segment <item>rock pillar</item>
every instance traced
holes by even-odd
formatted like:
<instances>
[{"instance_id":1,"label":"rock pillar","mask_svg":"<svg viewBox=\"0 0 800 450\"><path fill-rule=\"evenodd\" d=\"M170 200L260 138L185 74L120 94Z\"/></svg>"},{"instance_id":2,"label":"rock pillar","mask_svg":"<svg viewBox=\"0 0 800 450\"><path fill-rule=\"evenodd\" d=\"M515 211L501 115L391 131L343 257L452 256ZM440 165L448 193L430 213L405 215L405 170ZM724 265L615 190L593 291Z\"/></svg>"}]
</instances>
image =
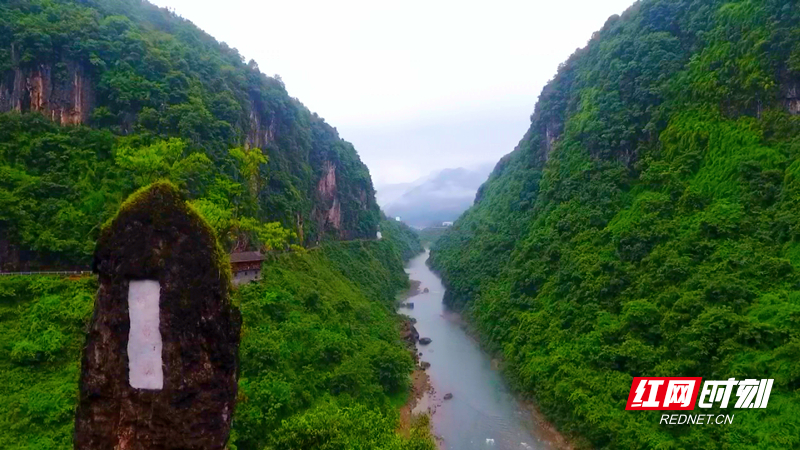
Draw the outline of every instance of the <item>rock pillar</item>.
<instances>
[{"instance_id":1,"label":"rock pillar","mask_svg":"<svg viewBox=\"0 0 800 450\"><path fill-rule=\"evenodd\" d=\"M121 207L118 215L104 226L97 244L93 266L99 277L99 288L83 354L80 381L80 399L75 422L75 449L90 450L224 449L228 439L237 391L240 316L229 300L230 271L226 256L218 245L213 231L197 213L189 207L176 188L168 183L159 182L135 193Z\"/></svg>"}]
</instances>

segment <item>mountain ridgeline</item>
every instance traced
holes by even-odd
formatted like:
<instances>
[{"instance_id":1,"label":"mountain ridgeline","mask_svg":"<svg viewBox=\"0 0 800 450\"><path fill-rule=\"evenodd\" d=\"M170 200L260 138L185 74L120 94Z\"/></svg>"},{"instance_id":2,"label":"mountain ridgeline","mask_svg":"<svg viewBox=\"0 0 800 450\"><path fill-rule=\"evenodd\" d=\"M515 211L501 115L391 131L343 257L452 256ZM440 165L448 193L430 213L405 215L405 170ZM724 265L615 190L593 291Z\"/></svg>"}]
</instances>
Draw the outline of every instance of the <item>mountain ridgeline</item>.
<instances>
[{"instance_id":1,"label":"mountain ridgeline","mask_svg":"<svg viewBox=\"0 0 800 450\"><path fill-rule=\"evenodd\" d=\"M400 427L399 407L408 399L415 354L401 335L402 320L395 311L395 295L409 286L402 262L422 249L415 233L400 224L387 221L383 238L376 239L381 218L370 175L351 144L342 140L334 129L288 94L280 78L263 75L254 61L246 64L237 51L207 35L188 21L142 0L9 0L0 5L0 272L78 268L104 261L95 244L127 198L152 186L166 189L197 227L173 219L159 223L182 242L193 242L192 229L212 230L218 244L219 270L229 271L228 252L259 249L265 256L261 280L237 287L231 294L232 304L242 315L238 391L227 448L245 450L317 448L433 450L427 415ZM0 284L0 448L72 449L82 357L99 287L97 276L85 274L66 277L4 274ZM152 264L165 264L171 251L158 246ZM229 289L229 276L217 270L223 289ZM106 424L125 447L125 432L114 433L115 423ZM194 400L189 398L178 407L191 408Z\"/></svg>"},{"instance_id":2,"label":"mountain ridgeline","mask_svg":"<svg viewBox=\"0 0 800 450\"><path fill-rule=\"evenodd\" d=\"M483 165L473 169L458 168L452 169L446 169L416 181L409 186L398 196L382 195L382 190L390 190L403 185L391 185L384 188L379 188L376 195L381 207L391 217L401 217L403 221L413 226L422 228L432 226L441 226L443 222L455 220L472 205L477 190L486 179L492 168L492 165Z\"/></svg>"},{"instance_id":3,"label":"mountain ridgeline","mask_svg":"<svg viewBox=\"0 0 800 450\"><path fill-rule=\"evenodd\" d=\"M335 129L288 94L280 78L264 76L254 61L245 64L240 54L174 14L141 0L10 0L0 10L0 266L4 270L88 265L100 224L113 214L123 199L139 187L164 177L179 185L207 217L228 250L296 244L313 245L326 240L374 238L380 216L369 172L351 145L340 138Z\"/></svg>"},{"instance_id":4,"label":"mountain ridgeline","mask_svg":"<svg viewBox=\"0 0 800 450\"><path fill-rule=\"evenodd\" d=\"M531 118L531 126L515 150L499 162L470 209L433 246L430 262L442 275L448 288L446 302L468 314L484 341L504 358L506 372L519 390L534 397L544 413L582 447L639 449L654 448L746 449L800 447L800 187L800 9L795 1L641 0L620 16L612 16L585 47L574 52L543 90ZM736 414L733 426L659 426L659 411L627 412L625 407L633 376L694 376L713 380L774 378L774 387L766 410L716 409L710 412Z\"/></svg>"}]
</instances>

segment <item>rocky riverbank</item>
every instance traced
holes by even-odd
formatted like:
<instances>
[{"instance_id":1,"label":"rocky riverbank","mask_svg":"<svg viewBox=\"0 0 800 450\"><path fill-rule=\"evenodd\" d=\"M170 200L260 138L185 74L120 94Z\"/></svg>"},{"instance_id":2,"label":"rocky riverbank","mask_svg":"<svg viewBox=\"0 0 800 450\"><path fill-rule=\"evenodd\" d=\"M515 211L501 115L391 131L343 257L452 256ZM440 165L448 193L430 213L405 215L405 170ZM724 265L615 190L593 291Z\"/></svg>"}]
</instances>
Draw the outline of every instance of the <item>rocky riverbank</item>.
<instances>
[{"instance_id":1,"label":"rocky riverbank","mask_svg":"<svg viewBox=\"0 0 800 450\"><path fill-rule=\"evenodd\" d=\"M418 403L427 392L431 391L430 379L426 372L420 368L416 368L412 374L411 379L411 388L407 402L400 409L400 421L397 431L405 436L408 436L413 424L414 417L418 415L414 411Z\"/></svg>"},{"instance_id":2,"label":"rocky riverbank","mask_svg":"<svg viewBox=\"0 0 800 450\"><path fill-rule=\"evenodd\" d=\"M410 280L410 285L409 289L402 294L402 301L420 294L420 290L421 282L417 280Z\"/></svg>"},{"instance_id":3,"label":"rocky riverbank","mask_svg":"<svg viewBox=\"0 0 800 450\"><path fill-rule=\"evenodd\" d=\"M417 364L416 368L411 375L411 385L409 395L407 401L400 409L400 420L398 432L405 436L409 435L410 431L413 427L415 418L420 416L419 412L415 411L421 399L433 391L428 374L425 371L431 364L419 361L419 351L417 347L420 338L419 334L414 325L416 320L407 316L403 316L403 321L401 325L401 338L405 341L414 360ZM410 280L410 289L403 294L398 300L401 302L419 294L421 282L417 280Z\"/></svg>"}]
</instances>

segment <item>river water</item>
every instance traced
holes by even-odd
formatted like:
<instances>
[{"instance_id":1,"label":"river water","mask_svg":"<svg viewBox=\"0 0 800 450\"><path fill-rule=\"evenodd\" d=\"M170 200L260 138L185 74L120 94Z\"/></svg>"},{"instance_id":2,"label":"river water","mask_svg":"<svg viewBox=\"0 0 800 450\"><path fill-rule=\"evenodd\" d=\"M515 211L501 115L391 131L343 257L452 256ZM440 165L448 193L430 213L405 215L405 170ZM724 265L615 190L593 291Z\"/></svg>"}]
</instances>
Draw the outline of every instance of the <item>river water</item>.
<instances>
[{"instance_id":1,"label":"river water","mask_svg":"<svg viewBox=\"0 0 800 450\"><path fill-rule=\"evenodd\" d=\"M406 300L414 303L414 309L402 308L401 312L416 319L416 327L421 337L431 338L432 342L428 346L417 345L422 355L419 360L429 362L431 366L427 371L434 391L418 402L415 413L427 411L431 414L434 434L441 438L440 448L450 450L489 449L501 450L550 449L554 448L548 439L541 438L549 434L537 424L531 413L510 391L497 369L493 366L491 358L465 330L458 314L448 311L442 301L445 290L439 277L427 267L426 262L429 254L427 250L407 263L406 271L412 280L420 281L420 292L428 287L429 293L421 293ZM443 400L446 393L452 393L452 400Z\"/></svg>"}]
</instances>

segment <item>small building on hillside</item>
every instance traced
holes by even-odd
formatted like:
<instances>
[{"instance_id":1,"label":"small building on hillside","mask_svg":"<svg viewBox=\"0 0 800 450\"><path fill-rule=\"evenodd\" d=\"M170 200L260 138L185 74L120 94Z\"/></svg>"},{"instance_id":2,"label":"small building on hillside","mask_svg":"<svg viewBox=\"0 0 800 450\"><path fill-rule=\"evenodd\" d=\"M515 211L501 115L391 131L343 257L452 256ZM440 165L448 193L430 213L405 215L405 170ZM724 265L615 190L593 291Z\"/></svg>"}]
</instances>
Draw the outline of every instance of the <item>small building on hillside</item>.
<instances>
[{"instance_id":1,"label":"small building on hillside","mask_svg":"<svg viewBox=\"0 0 800 450\"><path fill-rule=\"evenodd\" d=\"M266 258L260 252L254 251L248 252L235 252L230 255L230 260L233 277L233 283L236 285L243 284L260 279L262 261Z\"/></svg>"},{"instance_id":2,"label":"small building on hillside","mask_svg":"<svg viewBox=\"0 0 800 450\"><path fill-rule=\"evenodd\" d=\"M453 222L451 221L446 221L442 223L443 228L444 227L448 227L453 225Z\"/></svg>"}]
</instances>

